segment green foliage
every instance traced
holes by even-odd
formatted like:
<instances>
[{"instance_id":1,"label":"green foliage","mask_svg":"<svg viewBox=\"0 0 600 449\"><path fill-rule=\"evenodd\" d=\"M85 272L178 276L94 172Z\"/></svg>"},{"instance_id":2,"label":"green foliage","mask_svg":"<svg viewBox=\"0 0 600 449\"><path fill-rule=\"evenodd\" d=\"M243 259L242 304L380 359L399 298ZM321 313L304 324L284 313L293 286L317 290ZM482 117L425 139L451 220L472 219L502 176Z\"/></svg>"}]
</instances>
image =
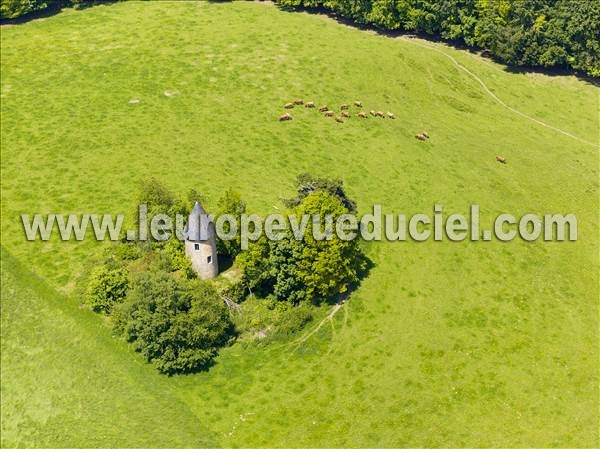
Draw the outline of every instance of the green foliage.
<instances>
[{"instance_id":1,"label":"green foliage","mask_svg":"<svg viewBox=\"0 0 600 449\"><path fill-rule=\"evenodd\" d=\"M69 7L80 8L84 6L97 4L100 3L108 3L121 0L46 0L0 0L0 19L15 19L39 11L45 10L52 8L58 11L63 7Z\"/></svg>"},{"instance_id":2,"label":"green foliage","mask_svg":"<svg viewBox=\"0 0 600 449\"><path fill-rule=\"evenodd\" d=\"M600 76L600 2L584 0L559 0L552 2L541 0L520 1L496 0L451 0L447 1L425 0L278 0L279 4L288 7L324 7L359 24L370 24L382 29L411 31L439 36L443 38L463 42L470 46L486 49L495 57L508 65L547 67L567 67L583 71L594 77Z\"/></svg>"},{"instance_id":3,"label":"green foliage","mask_svg":"<svg viewBox=\"0 0 600 449\"><path fill-rule=\"evenodd\" d=\"M0 19L12 19L37 11L45 9L48 5L48 2L37 0L1 0L0 5Z\"/></svg>"},{"instance_id":4,"label":"green foliage","mask_svg":"<svg viewBox=\"0 0 600 449\"><path fill-rule=\"evenodd\" d=\"M169 189L156 178L152 177L141 182L139 187L139 191L136 205L146 204L148 209L149 215L152 213L167 213L175 203L175 196Z\"/></svg>"},{"instance_id":5,"label":"green foliage","mask_svg":"<svg viewBox=\"0 0 600 449\"><path fill-rule=\"evenodd\" d=\"M243 341L258 341L265 343L278 339L285 339L299 332L310 322L314 319L315 307L307 302L297 305L287 302L278 300L273 295L266 298L251 297L244 302L242 313L236 314L233 319L239 338Z\"/></svg>"},{"instance_id":6,"label":"green foliage","mask_svg":"<svg viewBox=\"0 0 600 449\"><path fill-rule=\"evenodd\" d=\"M196 274L192 267L191 262L185 253L185 247L184 242L174 238L172 238L164 242L156 243L153 246L159 255L159 268L164 271L169 272L178 272L183 277L190 279L195 278Z\"/></svg>"},{"instance_id":7,"label":"green foliage","mask_svg":"<svg viewBox=\"0 0 600 449\"><path fill-rule=\"evenodd\" d=\"M356 213L356 203L346 195L343 185L343 181L339 179L317 178L307 173L303 173L297 177L296 181L297 197L284 201L287 207L295 207L302 203L305 198L314 192L319 191L323 191L337 198L347 210L348 213Z\"/></svg>"},{"instance_id":8,"label":"green foliage","mask_svg":"<svg viewBox=\"0 0 600 449\"><path fill-rule=\"evenodd\" d=\"M245 300L249 292L247 287L245 283L239 280L233 282L229 281L227 285L222 289L222 295L239 304Z\"/></svg>"},{"instance_id":9,"label":"green foliage","mask_svg":"<svg viewBox=\"0 0 600 449\"><path fill-rule=\"evenodd\" d=\"M141 257L145 250L144 245L137 242L120 241L116 243L110 247L108 251L109 257L118 261L126 262L135 260Z\"/></svg>"},{"instance_id":10,"label":"green foliage","mask_svg":"<svg viewBox=\"0 0 600 449\"><path fill-rule=\"evenodd\" d=\"M302 253L298 269L298 276L303 285L306 296L312 300L317 298L330 299L347 292L349 286L358 282L360 276L366 268L366 261L358 246L358 239L347 241L342 240L334 232L330 239L318 240L314 238L312 230L316 225L310 222L303 242ZM296 210L296 215L319 215L323 217L331 213L334 222L339 217L350 212L339 199L323 191L317 191L307 197ZM321 229L325 231L325 225L321 224Z\"/></svg>"},{"instance_id":11,"label":"green foliage","mask_svg":"<svg viewBox=\"0 0 600 449\"><path fill-rule=\"evenodd\" d=\"M239 231L240 221L240 216L246 212L246 204L241 198L240 194L229 188L220 199L217 205L216 217L226 214L231 215L236 218L238 229ZM218 253L226 256L235 257L241 250L240 238L241 234L238 232L233 240L224 240L218 239L217 242ZM224 222L224 231L229 233L230 227L230 223Z\"/></svg>"},{"instance_id":12,"label":"green foliage","mask_svg":"<svg viewBox=\"0 0 600 449\"><path fill-rule=\"evenodd\" d=\"M252 245L241 257L241 266L244 271L244 280L247 286L262 296L273 294L277 299L298 303L304 300L317 302L334 299L347 292L349 287L358 282L360 276L366 268L366 260L359 249L357 240L345 241L341 239L333 232L330 237L319 240L314 237L313 229L316 225L322 233L327 231L326 223L313 223L311 219L308 224L303 240L295 239L290 229L282 240L270 241L264 238ZM325 222L325 215L331 215L332 223L340 216L349 212L340 199L322 190L318 190L305 197L301 204L293 210L299 221L302 214L320 215Z\"/></svg>"},{"instance_id":13,"label":"green foliage","mask_svg":"<svg viewBox=\"0 0 600 449\"><path fill-rule=\"evenodd\" d=\"M197 280L192 281L179 279L161 271L142 273L134 282L125 302L115 311L115 330L126 338L148 361L153 363L160 372L168 374L191 372L207 367L216 355L219 347L227 343L231 335L231 324L227 309L217 292L211 284Z\"/></svg>"},{"instance_id":14,"label":"green foliage","mask_svg":"<svg viewBox=\"0 0 600 449\"><path fill-rule=\"evenodd\" d=\"M120 267L112 267L108 265L103 265L95 270L92 275L88 286L87 295L87 301L95 312L110 314L114 306L123 301L127 293L128 285L128 273L127 269Z\"/></svg>"}]
</instances>

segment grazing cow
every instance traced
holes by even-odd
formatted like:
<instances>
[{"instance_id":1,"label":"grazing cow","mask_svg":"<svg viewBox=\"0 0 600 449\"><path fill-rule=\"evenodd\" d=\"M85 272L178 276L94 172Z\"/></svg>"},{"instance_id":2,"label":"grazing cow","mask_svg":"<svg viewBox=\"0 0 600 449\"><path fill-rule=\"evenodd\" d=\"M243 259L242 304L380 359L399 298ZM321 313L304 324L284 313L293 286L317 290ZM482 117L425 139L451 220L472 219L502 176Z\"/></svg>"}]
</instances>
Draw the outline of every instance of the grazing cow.
<instances>
[{"instance_id":1,"label":"grazing cow","mask_svg":"<svg viewBox=\"0 0 600 449\"><path fill-rule=\"evenodd\" d=\"M374 116L378 116L377 115L376 111L372 110L370 110L370 115L376 117Z\"/></svg>"},{"instance_id":2,"label":"grazing cow","mask_svg":"<svg viewBox=\"0 0 600 449\"><path fill-rule=\"evenodd\" d=\"M501 156L497 155L496 158L497 161L503 164L506 164L507 162L505 158Z\"/></svg>"},{"instance_id":3,"label":"grazing cow","mask_svg":"<svg viewBox=\"0 0 600 449\"><path fill-rule=\"evenodd\" d=\"M285 109L292 109L294 106L294 104L292 103L286 103L284 106Z\"/></svg>"},{"instance_id":4,"label":"grazing cow","mask_svg":"<svg viewBox=\"0 0 600 449\"><path fill-rule=\"evenodd\" d=\"M338 116L339 117L335 117L335 121L339 123L343 123L343 122L342 118Z\"/></svg>"},{"instance_id":5,"label":"grazing cow","mask_svg":"<svg viewBox=\"0 0 600 449\"><path fill-rule=\"evenodd\" d=\"M358 117L365 118L365 119L369 117L368 116L365 112L360 111L362 112L360 112L356 115L358 115Z\"/></svg>"},{"instance_id":6,"label":"grazing cow","mask_svg":"<svg viewBox=\"0 0 600 449\"><path fill-rule=\"evenodd\" d=\"M426 131L424 131L421 133L425 138L429 139L429 137L430 137Z\"/></svg>"},{"instance_id":7,"label":"grazing cow","mask_svg":"<svg viewBox=\"0 0 600 449\"><path fill-rule=\"evenodd\" d=\"M342 117L349 118L350 116L350 114L346 111L345 110L341 112Z\"/></svg>"},{"instance_id":8,"label":"grazing cow","mask_svg":"<svg viewBox=\"0 0 600 449\"><path fill-rule=\"evenodd\" d=\"M391 119L395 119L396 118L395 115L391 112L387 112L387 117Z\"/></svg>"},{"instance_id":9,"label":"grazing cow","mask_svg":"<svg viewBox=\"0 0 600 449\"><path fill-rule=\"evenodd\" d=\"M354 102L354 104L355 106L360 108L361 107L363 106L361 101L358 101L358 100Z\"/></svg>"},{"instance_id":10,"label":"grazing cow","mask_svg":"<svg viewBox=\"0 0 600 449\"><path fill-rule=\"evenodd\" d=\"M334 115L334 111L328 110L327 109L324 113L324 116L329 117L333 117Z\"/></svg>"},{"instance_id":11,"label":"grazing cow","mask_svg":"<svg viewBox=\"0 0 600 449\"><path fill-rule=\"evenodd\" d=\"M297 99L292 102L296 105L302 105L304 104L304 100L302 99Z\"/></svg>"},{"instance_id":12,"label":"grazing cow","mask_svg":"<svg viewBox=\"0 0 600 449\"><path fill-rule=\"evenodd\" d=\"M308 108L315 108L315 103L311 101L312 102L309 102L305 103L305 107Z\"/></svg>"},{"instance_id":13,"label":"grazing cow","mask_svg":"<svg viewBox=\"0 0 600 449\"><path fill-rule=\"evenodd\" d=\"M293 118L289 113L285 113L279 117L279 121L288 121L293 119Z\"/></svg>"},{"instance_id":14,"label":"grazing cow","mask_svg":"<svg viewBox=\"0 0 600 449\"><path fill-rule=\"evenodd\" d=\"M415 136L418 140L424 141L428 139L421 133L420 133Z\"/></svg>"},{"instance_id":15,"label":"grazing cow","mask_svg":"<svg viewBox=\"0 0 600 449\"><path fill-rule=\"evenodd\" d=\"M347 110L349 109L349 105L347 104L342 104L341 106L341 110Z\"/></svg>"},{"instance_id":16,"label":"grazing cow","mask_svg":"<svg viewBox=\"0 0 600 449\"><path fill-rule=\"evenodd\" d=\"M376 115L382 118L385 118L385 115L383 111L376 111Z\"/></svg>"},{"instance_id":17,"label":"grazing cow","mask_svg":"<svg viewBox=\"0 0 600 449\"><path fill-rule=\"evenodd\" d=\"M329 110L327 109L329 109L327 105L324 105L322 106L318 109L320 113L321 112L325 112Z\"/></svg>"}]
</instances>

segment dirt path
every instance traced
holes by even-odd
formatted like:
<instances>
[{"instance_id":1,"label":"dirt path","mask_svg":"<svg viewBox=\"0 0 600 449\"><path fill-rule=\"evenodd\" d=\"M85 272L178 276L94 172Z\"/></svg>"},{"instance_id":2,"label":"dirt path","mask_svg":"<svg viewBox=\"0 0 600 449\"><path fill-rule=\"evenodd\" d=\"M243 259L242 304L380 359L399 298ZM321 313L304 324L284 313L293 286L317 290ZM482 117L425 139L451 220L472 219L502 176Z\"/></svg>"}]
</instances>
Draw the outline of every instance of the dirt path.
<instances>
[{"instance_id":1,"label":"dirt path","mask_svg":"<svg viewBox=\"0 0 600 449\"><path fill-rule=\"evenodd\" d=\"M293 342L293 344L301 344L305 342L313 335L318 332L325 323L332 320L332 319L342 306L342 304L338 302L333 308L329 314L322 320L318 324L313 330L299 338L299 339Z\"/></svg>"},{"instance_id":2,"label":"dirt path","mask_svg":"<svg viewBox=\"0 0 600 449\"><path fill-rule=\"evenodd\" d=\"M461 70L468 74L472 78L479 83L485 92L494 100L505 108L512 112L537 124L553 130L574 139L591 146L598 148L600 145L588 141L559 128L553 126L539 120L512 107L507 104L489 89L482 79L461 64L452 56L433 46L417 41L417 38L405 36L400 36L401 39L405 40L421 47L426 48L441 54L450 59L453 64Z\"/></svg>"}]
</instances>

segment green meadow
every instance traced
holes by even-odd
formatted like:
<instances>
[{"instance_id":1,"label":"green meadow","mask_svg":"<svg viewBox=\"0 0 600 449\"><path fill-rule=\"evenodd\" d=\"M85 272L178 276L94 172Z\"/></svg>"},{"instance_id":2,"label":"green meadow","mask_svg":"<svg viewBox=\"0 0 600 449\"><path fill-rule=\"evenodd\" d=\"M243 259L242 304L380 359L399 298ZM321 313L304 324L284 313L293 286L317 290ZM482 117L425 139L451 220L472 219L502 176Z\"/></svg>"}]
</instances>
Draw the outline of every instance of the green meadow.
<instances>
[{"instance_id":1,"label":"green meadow","mask_svg":"<svg viewBox=\"0 0 600 449\"><path fill-rule=\"evenodd\" d=\"M2 447L162 447L598 447L598 351L599 251L598 243L599 91L591 82L569 76L513 72L489 60L442 44L358 30L321 15L285 12L268 3L124 2L62 13L1 29L2 397ZM574 213L579 221L577 242L450 242L365 242L362 247L375 266L342 308L310 337L262 346L238 342L221 351L214 367L197 374L168 377L159 374L113 334L107 322L81 303L90 271L100 263L108 242L25 241L20 213L131 213L139 181L154 176L180 195L197 188L209 211L228 187L240 191L250 211L264 215L283 207L279 198L293 196L295 176L303 172L342 179L361 214L380 203L386 213L433 213L433 204L443 204L445 212L468 214L471 203L481 206L481 228L490 228L496 214ZM279 122L284 103L298 98L335 107L361 99L365 109L392 111L397 119L351 118L341 125L306 108L292 108L293 121ZM413 136L424 129L432 137L424 143Z\"/></svg>"}]
</instances>

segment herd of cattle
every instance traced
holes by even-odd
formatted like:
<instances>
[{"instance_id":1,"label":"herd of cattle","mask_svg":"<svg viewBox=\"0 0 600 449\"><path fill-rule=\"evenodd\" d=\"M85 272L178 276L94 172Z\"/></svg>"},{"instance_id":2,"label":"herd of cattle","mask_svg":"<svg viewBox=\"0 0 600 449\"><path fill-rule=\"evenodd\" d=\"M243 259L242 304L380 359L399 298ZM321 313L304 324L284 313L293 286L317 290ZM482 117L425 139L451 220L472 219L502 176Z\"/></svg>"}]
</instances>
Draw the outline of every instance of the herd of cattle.
<instances>
[{"instance_id":1,"label":"herd of cattle","mask_svg":"<svg viewBox=\"0 0 600 449\"><path fill-rule=\"evenodd\" d=\"M337 123L344 123L344 119L349 119L351 116L350 105L346 104L341 104L339 116L325 104L317 109L325 117L333 117ZM361 101L357 100L354 103L355 108L361 109L356 114L357 117L364 119L370 118L369 116L382 118L395 119L395 114L391 112L384 113L383 111L370 110L368 114L362 110L363 105ZM315 102L311 101L306 102L302 99L298 99L284 105L284 108L289 110L294 108L304 106L305 108L312 109L316 108ZM415 138L421 141L425 141L430 138L428 133L424 131L415 135ZM293 116L288 112L287 112L279 116L279 121L289 121L293 120ZM507 162L505 158L501 156L496 156L496 160L505 165Z\"/></svg>"},{"instance_id":2,"label":"herd of cattle","mask_svg":"<svg viewBox=\"0 0 600 449\"><path fill-rule=\"evenodd\" d=\"M317 109L325 117L330 117L339 123L344 123L344 120L351 118L350 105L346 104L342 104L340 107L340 111L339 115L325 104ZM381 111L371 110L367 113L361 110L356 113L357 117L364 119L369 118L369 115L373 117L393 119L396 118L394 113ZM292 109L297 106L303 106L310 109L316 108L315 102L311 101L304 102L303 98L284 104L284 109ZM279 117L279 121L288 121L293 120L293 116L288 112L287 112L280 116ZM420 140L425 140L429 139L429 136L425 131L416 135L415 137ZM361 101L357 100L353 102L356 108L362 108L363 106Z\"/></svg>"},{"instance_id":3,"label":"herd of cattle","mask_svg":"<svg viewBox=\"0 0 600 449\"><path fill-rule=\"evenodd\" d=\"M340 114L338 115L326 105L319 107L318 111L322 113L324 117L334 117L337 122L343 123L345 118L346 119L351 117L350 109L350 105L346 104L342 104L340 108ZM284 109L292 109L296 106L303 106L306 108L316 108L315 102L310 101L306 102L300 98L292 102L284 104ZM377 117L395 119L395 115L391 112L384 113L383 111L378 111L370 110L370 116ZM286 121L294 119L290 113L285 113L279 117L279 121ZM369 117L367 113L361 110L356 115L361 118L365 119ZM356 108L362 108L362 102L357 100L353 102Z\"/></svg>"}]
</instances>

